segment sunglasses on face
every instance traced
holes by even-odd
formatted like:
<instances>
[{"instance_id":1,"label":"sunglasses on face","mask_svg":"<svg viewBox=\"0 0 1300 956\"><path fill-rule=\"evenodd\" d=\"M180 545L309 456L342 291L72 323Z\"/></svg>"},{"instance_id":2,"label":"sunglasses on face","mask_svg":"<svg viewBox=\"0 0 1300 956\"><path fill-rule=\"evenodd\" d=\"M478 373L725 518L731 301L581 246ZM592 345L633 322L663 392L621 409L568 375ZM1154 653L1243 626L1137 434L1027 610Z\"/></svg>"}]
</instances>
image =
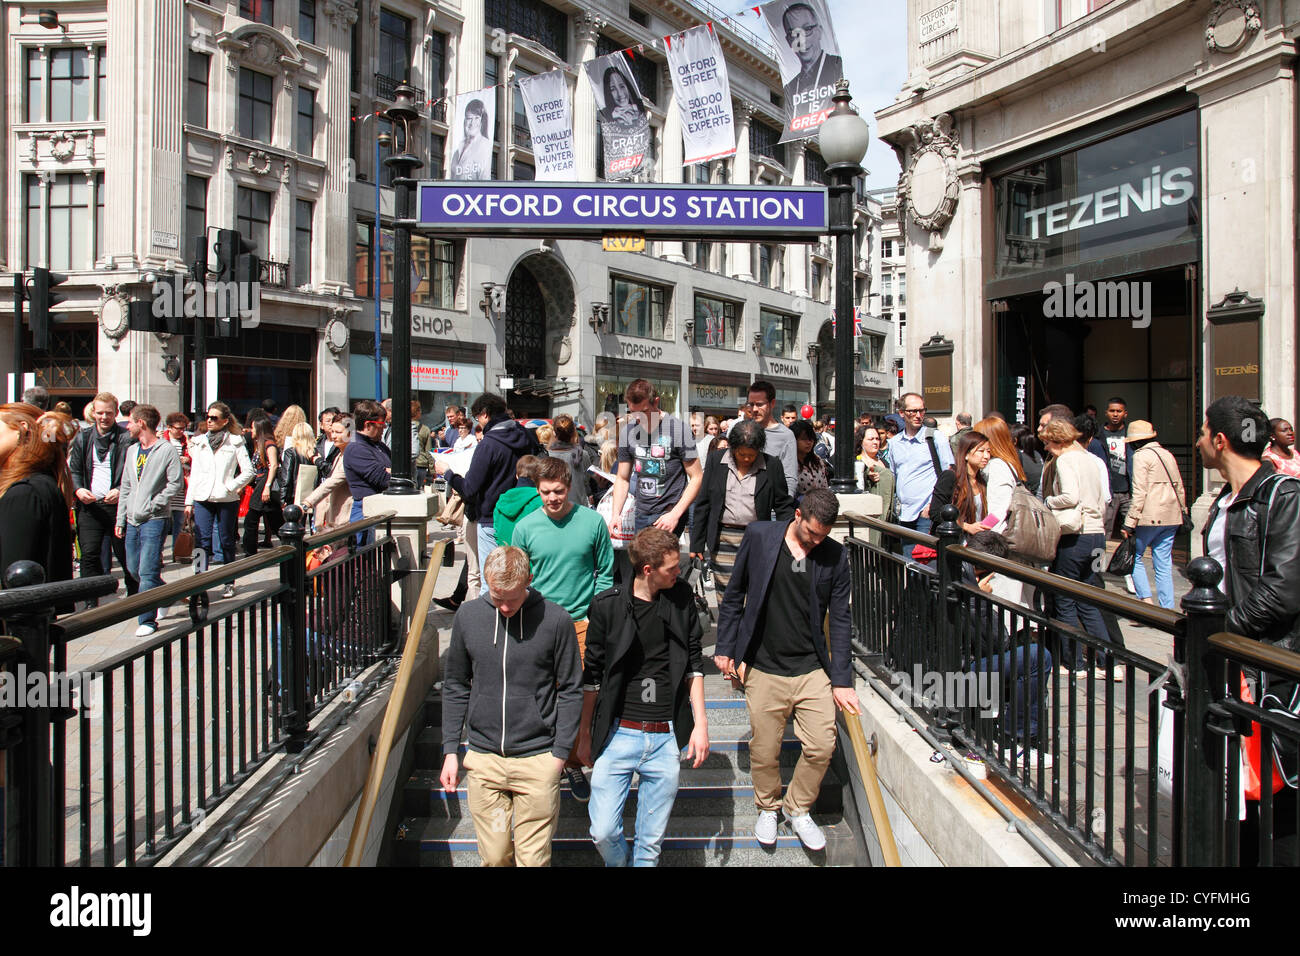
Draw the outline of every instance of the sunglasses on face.
<instances>
[{"instance_id":1,"label":"sunglasses on face","mask_svg":"<svg viewBox=\"0 0 1300 956\"><path fill-rule=\"evenodd\" d=\"M207 415L206 420L210 422L218 422L223 420L220 415Z\"/></svg>"}]
</instances>

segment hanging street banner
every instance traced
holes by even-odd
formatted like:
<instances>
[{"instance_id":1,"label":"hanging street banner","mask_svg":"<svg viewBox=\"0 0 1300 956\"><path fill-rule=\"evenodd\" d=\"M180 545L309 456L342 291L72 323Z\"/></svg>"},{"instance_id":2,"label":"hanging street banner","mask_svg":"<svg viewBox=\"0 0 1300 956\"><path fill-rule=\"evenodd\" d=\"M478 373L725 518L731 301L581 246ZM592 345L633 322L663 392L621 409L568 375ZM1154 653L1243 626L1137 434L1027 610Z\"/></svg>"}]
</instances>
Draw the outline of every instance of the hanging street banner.
<instances>
[{"instance_id":1,"label":"hanging street banner","mask_svg":"<svg viewBox=\"0 0 1300 956\"><path fill-rule=\"evenodd\" d=\"M710 23L695 27L682 34L665 38L668 65L681 116L684 150L683 166L690 165L735 155L736 137L726 65L718 40Z\"/></svg>"},{"instance_id":2,"label":"hanging street banner","mask_svg":"<svg viewBox=\"0 0 1300 956\"><path fill-rule=\"evenodd\" d=\"M842 60L824 0L772 0L758 8L770 30L778 56L778 64L783 85L786 119L780 143L814 136L833 108L832 98L836 84L843 76Z\"/></svg>"},{"instance_id":3,"label":"hanging street banner","mask_svg":"<svg viewBox=\"0 0 1300 956\"><path fill-rule=\"evenodd\" d=\"M609 181L648 180L653 178L652 133L648 114L624 52L617 52L584 62L584 68L592 88L596 102L604 152L605 179Z\"/></svg>"},{"instance_id":4,"label":"hanging street banner","mask_svg":"<svg viewBox=\"0 0 1300 956\"><path fill-rule=\"evenodd\" d=\"M493 149L495 125L496 95L495 86L459 94L456 96L454 121L450 128L451 161L447 165L447 179L459 181L489 181L493 179Z\"/></svg>"},{"instance_id":5,"label":"hanging street banner","mask_svg":"<svg viewBox=\"0 0 1300 956\"><path fill-rule=\"evenodd\" d=\"M576 181L577 176L572 115L566 77L556 69L539 75L519 78L518 88L524 104L530 131L538 181Z\"/></svg>"},{"instance_id":6,"label":"hanging street banner","mask_svg":"<svg viewBox=\"0 0 1300 956\"><path fill-rule=\"evenodd\" d=\"M534 235L593 239L608 234L642 234L648 237L688 237L695 240L818 242L828 233L828 195L824 186L705 185L650 183L631 184L502 182L481 185L424 180L417 185L418 230L447 235Z\"/></svg>"}]
</instances>

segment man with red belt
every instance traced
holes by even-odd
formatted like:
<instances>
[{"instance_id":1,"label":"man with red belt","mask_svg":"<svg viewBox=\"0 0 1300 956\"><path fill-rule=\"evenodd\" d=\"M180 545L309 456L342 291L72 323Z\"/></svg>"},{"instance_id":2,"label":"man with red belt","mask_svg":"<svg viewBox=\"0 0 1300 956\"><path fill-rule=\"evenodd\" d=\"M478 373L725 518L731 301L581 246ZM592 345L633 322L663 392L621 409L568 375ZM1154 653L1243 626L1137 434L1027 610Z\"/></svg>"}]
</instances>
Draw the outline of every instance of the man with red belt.
<instances>
[{"instance_id":1,"label":"man with red belt","mask_svg":"<svg viewBox=\"0 0 1300 956\"><path fill-rule=\"evenodd\" d=\"M590 608L583 682L584 698L576 754L588 766L595 755L589 810L592 838L608 866L626 866L630 860L622 820L634 772L639 776L635 844L631 859L633 866L655 866L678 788L681 747L688 746L687 758L698 768L709 752L701 660L702 631L691 588L680 577L679 543L675 534L653 526L640 531L629 547L635 576L629 586L614 587L597 595Z\"/></svg>"}]
</instances>

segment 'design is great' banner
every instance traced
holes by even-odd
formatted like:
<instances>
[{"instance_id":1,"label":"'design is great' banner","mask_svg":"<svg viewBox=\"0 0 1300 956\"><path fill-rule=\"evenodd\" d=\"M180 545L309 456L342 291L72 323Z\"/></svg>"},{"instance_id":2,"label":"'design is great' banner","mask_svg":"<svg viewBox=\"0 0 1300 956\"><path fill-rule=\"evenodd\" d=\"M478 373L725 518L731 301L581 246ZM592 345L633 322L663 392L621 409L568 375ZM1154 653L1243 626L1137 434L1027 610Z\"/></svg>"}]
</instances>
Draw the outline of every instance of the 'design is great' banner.
<instances>
[{"instance_id":1,"label":"'design is great' banner","mask_svg":"<svg viewBox=\"0 0 1300 956\"><path fill-rule=\"evenodd\" d=\"M474 184L424 180L417 188L419 230L466 235L535 234L589 238L609 233L637 233L649 237L686 235L699 239L777 239L788 242L815 242L827 234L828 200L824 186L725 186L657 183L629 184L507 182Z\"/></svg>"}]
</instances>

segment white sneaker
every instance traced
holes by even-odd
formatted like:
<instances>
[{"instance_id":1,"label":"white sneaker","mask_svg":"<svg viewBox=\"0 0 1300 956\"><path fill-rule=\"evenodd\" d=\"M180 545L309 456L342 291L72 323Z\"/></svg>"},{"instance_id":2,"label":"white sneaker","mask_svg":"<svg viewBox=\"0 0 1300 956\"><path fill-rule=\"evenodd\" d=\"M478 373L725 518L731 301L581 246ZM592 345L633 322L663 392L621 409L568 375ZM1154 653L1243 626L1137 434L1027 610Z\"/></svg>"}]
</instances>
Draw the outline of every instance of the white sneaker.
<instances>
[{"instance_id":1,"label":"white sneaker","mask_svg":"<svg viewBox=\"0 0 1300 956\"><path fill-rule=\"evenodd\" d=\"M763 846L773 846L777 839L777 813L773 811L760 811L754 830L755 839Z\"/></svg>"},{"instance_id":2,"label":"white sneaker","mask_svg":"<svg viewBox=\"0 0 1300 956\"><path fill-rule=\"evenodd\" d=\"M156 612L156 622L160 622L164 620L167 608L164 606L158 608Z\"/></svg>"},{"instance_id":3,"label":"white sneaker","mask_svg":"<svg viewBox=\"0 0 1300 956\"><path fill-rule=\"evenodd\" d=\"M1125 575L1125 587L1128 593L1132 595L1136 595L1136 589L1132 575Z\"/></svg>"},{"instance_id":4,"label":"white sneaker","mask_svg":"<svg viewBox=\"0 0 1300 956\"><path fill-rule=\"evenodd\" d=\"M825 849L826 841L823 831L813 820L809 813L797 816L789 816L789 823L803 845L811 851L819 851Z\"/></svg>"},{"instance_id":5,"label":"white sneaker","mask_svg":"<svg viewBox=\"0 0 1300 956\"><path fill-rule=\"evenodd\" d=\"M232 583L228 583L223 587L222 594L222 598L234 598L236 591L236 586Z\"/></svg>"},{"instance_id":6,"label":"white sneaker","mask_svg":"<svg viewBox=\"0 0 1300 956\"><path fill-rule=\"evenodd\" d=\"M135 632L135 637L147 637L153 635L157 630L157 625L154 623L145 623L140 625L139 625Z\"/></svg>"}]
</instances>

